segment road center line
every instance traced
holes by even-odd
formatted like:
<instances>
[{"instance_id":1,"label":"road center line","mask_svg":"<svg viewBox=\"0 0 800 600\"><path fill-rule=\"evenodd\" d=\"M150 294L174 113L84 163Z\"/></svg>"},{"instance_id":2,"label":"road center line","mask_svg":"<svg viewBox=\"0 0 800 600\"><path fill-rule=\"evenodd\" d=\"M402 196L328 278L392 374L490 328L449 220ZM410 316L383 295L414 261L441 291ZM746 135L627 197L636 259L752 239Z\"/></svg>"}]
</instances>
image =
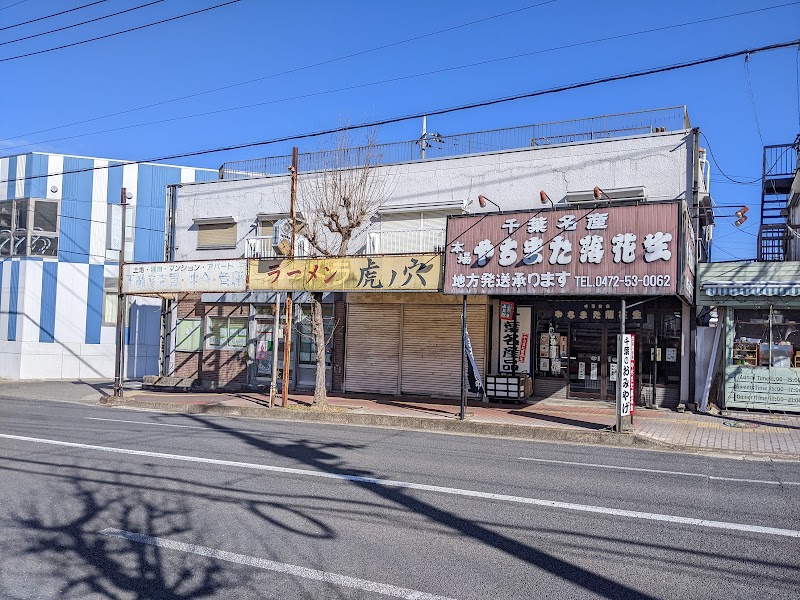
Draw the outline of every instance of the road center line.
<instances>
[{"instance_id":1,"label":"road center line","mask_svg":"<svg viewBox=\"0 0 800 600\"><path fill-rule=\"evenodd\" d=\"M709 475L697 473L633 467L611 465L570 461L524 457L519 457L518 460L552 464L597 468L613 470L617 470L649 473L682 476L701 478L710 480L773 485L782 486L800 486L800 482L764 480L726 477Z\"/></svg>"},{"instance_id":2,"label":"road center line","mask_svg":"<svg viewBox=\"0 0 800 600\"><path fill-rule=\"evenodd\" d=\"M719 529L741 531L796 538L800 538L800 531L754 525L716 521L703 519L628 510L501 494L471 490L337 473L326 472L201 457L188 456L94 445L5 434L0 434L0 439L6 439L82 449L189 462L202 463L322 478L348 481L384 487L409 489L538 506L581 512L595 513L646 520L676 523L687 525Z\"/></svg>"},{"instance_id":3,"label":"road center line","mask_svg":"<svg viewBox=\"0 0 800 600\"><path fill-rule=\"evenodd\" d=\"M408 600L453 600L449 598L402 587L361 579L335 573L293 565L197 545L169 540L112 528L108 528L98 532L102 535L123 539L128 541L170 549L257 568L356 589Z\"/></svg>"}]
</instances>

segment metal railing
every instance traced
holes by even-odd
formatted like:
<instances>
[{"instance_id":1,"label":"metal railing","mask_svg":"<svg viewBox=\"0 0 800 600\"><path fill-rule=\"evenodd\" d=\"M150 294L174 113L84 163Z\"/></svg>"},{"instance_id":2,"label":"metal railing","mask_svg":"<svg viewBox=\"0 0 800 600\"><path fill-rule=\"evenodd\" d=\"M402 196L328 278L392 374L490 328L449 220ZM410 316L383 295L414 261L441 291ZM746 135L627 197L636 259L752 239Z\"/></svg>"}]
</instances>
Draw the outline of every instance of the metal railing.
<instances>
[{"instance_id":1,"label":"metal railing","mask_svg":"<svg viewBox=\"0 0 800 600\"><path fill-rule=\"evenodd\" d=\"M306 172L363 165L368 154L372 165L387 165L423 159L431 159L555 144L571 143L661 132L686 130L691 127L685 106L678 106L651 110L607 115L563 121L451 135L428 135L424 141L424 148L420 139L327 151L303 153L299 154L299 171ZM233 179L286 174L291 163L290 155L225 162L220 169L221 179Z\"/></svg>"},{"instance_id":2,"label":"metal railing","mask_svg":"<svg viewBox=\"0 0 800 600\"><path fill-rule=\"evenodd\" d=\"M272 244L273 240L272 236L258 236L245 239L245 258L250 259L261 259L277 257L278 256Z\"/></svg>"},{"instance_id":3,"label":"metal railing","mask_svg":"<svg viewBox=\"0 0 800 600\"><path fill-rule=\"evenodd\" d=\"M785 144L765 146L764 150L763 163L764 177L768 178L785 177L792 177L800 166L800 155L798 151L800 144L800 136L793 144Z\"/></svg>"},{"instance_id":4,"label":"metal railing","mask_svg":"<svg viewBox=\"0 0 800 600\"><path fill-rule=\"evenodd\" d=\"M367 246L367 254L393 253L430 252L443 252L445 245L445 229L418 229L420 230L397 231L373 231L368 233Z\"/></svg>"}]
</instances>

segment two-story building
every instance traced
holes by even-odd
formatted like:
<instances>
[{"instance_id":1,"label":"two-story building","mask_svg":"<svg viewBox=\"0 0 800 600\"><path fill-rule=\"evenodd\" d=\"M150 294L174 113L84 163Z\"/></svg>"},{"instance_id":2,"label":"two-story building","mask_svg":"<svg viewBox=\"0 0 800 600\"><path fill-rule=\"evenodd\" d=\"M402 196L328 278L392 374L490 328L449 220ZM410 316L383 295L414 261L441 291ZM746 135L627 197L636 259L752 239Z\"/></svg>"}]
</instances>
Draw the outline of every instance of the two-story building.
<instances>
[{"instance_id":1,"label":"two-story building","mask_svg":"<svg viewBox=\"0 0 800 600\"><path fill-rule=\"evenodd\" d=\"M669 285L642 267L632 289L593 285L530 289L517 311L518 328L526 333L531 347L519 360L519 367L533 376L536 396L608 399L613 390L612 341L619 322L618 300L622 294L637 305L628 312L629 326L641 337L639 383L657 404L674 405L689 398L693 282L696 257L704 257L705 236L696 233L709 225L708 166L684 108L678 107L426 139L423 159L418 140L379 146L381 176L389 180L391 193L378 209L369 228L349 249L354 254L438 252L451 256L445 235L447 219L461 215L500 218L493 213L523 211L550 214L553 227L539 237L553 237L559 216L607 206L620 233L632 216L652 209L654 215L631 242L638 261L648 266L643 238L659 232L667 237L671 279ZM460 388L461 349L461 298L435 292L404 293L370 291L328 294L326 320L331 331L330 376L333 388L349 392L457 396ZM175 185L173 261L240 257L274 260L273 227L289 213L289 156L224 164L221 181ZM253 290L239 294L199 294L182 296L172 308L171 332L187 320L205 333L203 343L187 349L174 340L165 373L224 384L267 383L271 376L266 340L271 339L274 295ZM501 302L506 301L502 279L469 294L467 326L481 375L502 369ZM312 387L314 364L307 307L301 296L293 322L292 385ZM558 336L558 357L543 354L536 341L552 327ZM300 156L300 178L313 176L314 153ZM570 263L581 265L580 240L575 238ZM297 253L309 248L299 239Z\"/></svg>"}]
</instances>

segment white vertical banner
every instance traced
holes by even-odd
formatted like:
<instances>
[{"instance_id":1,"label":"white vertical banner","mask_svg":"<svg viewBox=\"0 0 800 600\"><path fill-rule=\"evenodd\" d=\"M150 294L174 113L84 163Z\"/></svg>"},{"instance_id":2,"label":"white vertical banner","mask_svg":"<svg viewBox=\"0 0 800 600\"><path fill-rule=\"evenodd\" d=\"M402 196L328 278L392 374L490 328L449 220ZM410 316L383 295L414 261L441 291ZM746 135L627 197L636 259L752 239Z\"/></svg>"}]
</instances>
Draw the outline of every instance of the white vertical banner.
<instances>
[{"instance_id":1,"label":"white vertical banner","mask_svg":"<svg viewBox=\"0 0 800 600\"><path fill-rule=\"evenodd\" d=\"M619 414L624 417L632 415L635 398L634 396L635 384L635 368L634 335L630 334L622 334L618 336L620 360L620 365L617 376L618 380L620 401L618 405Z\"/></svg>"},{"instance_id":2,"label":"white vertical banner","mask_svg":"<svg viewBox=\"0 0 800 600\"><path fill-rule=\"evenodd\" d=\"M499 316L499 371L504 374L512 372L512 365L516 364L516 374L530 373L531 348L533 343L531 331L531 307L522 307L516 306L514 319L504 318L502 312Z\"/></svg>"}]
</instances>

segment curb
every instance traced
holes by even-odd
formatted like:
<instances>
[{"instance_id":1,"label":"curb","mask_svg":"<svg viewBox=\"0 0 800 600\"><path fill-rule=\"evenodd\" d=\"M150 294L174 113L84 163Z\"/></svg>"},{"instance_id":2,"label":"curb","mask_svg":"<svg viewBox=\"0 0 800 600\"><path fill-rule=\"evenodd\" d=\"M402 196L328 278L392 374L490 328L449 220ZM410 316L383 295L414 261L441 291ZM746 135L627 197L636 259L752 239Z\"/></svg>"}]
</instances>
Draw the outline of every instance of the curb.
<instances>
[{"instance_id":1,"label":"curb","mask_svg":"<svg viewBox=\"0 0 800 600\"><path fill-rule=\"evenodd\" d=\"M686 450L686 448L654 440L637 434L621 435L608 431L589 430L585 431L547 427L439 419L344 412L325 412L317 410L289 410L281 408L243 407L234 407L209 404L191 404L124 399L120 400L105 395L99 402L105 406L118 406L174 413L245 417L265 419L400 429L493 437L506 437L526 440L574 443L657 450Z\"/></svg>"}]
</instances>

